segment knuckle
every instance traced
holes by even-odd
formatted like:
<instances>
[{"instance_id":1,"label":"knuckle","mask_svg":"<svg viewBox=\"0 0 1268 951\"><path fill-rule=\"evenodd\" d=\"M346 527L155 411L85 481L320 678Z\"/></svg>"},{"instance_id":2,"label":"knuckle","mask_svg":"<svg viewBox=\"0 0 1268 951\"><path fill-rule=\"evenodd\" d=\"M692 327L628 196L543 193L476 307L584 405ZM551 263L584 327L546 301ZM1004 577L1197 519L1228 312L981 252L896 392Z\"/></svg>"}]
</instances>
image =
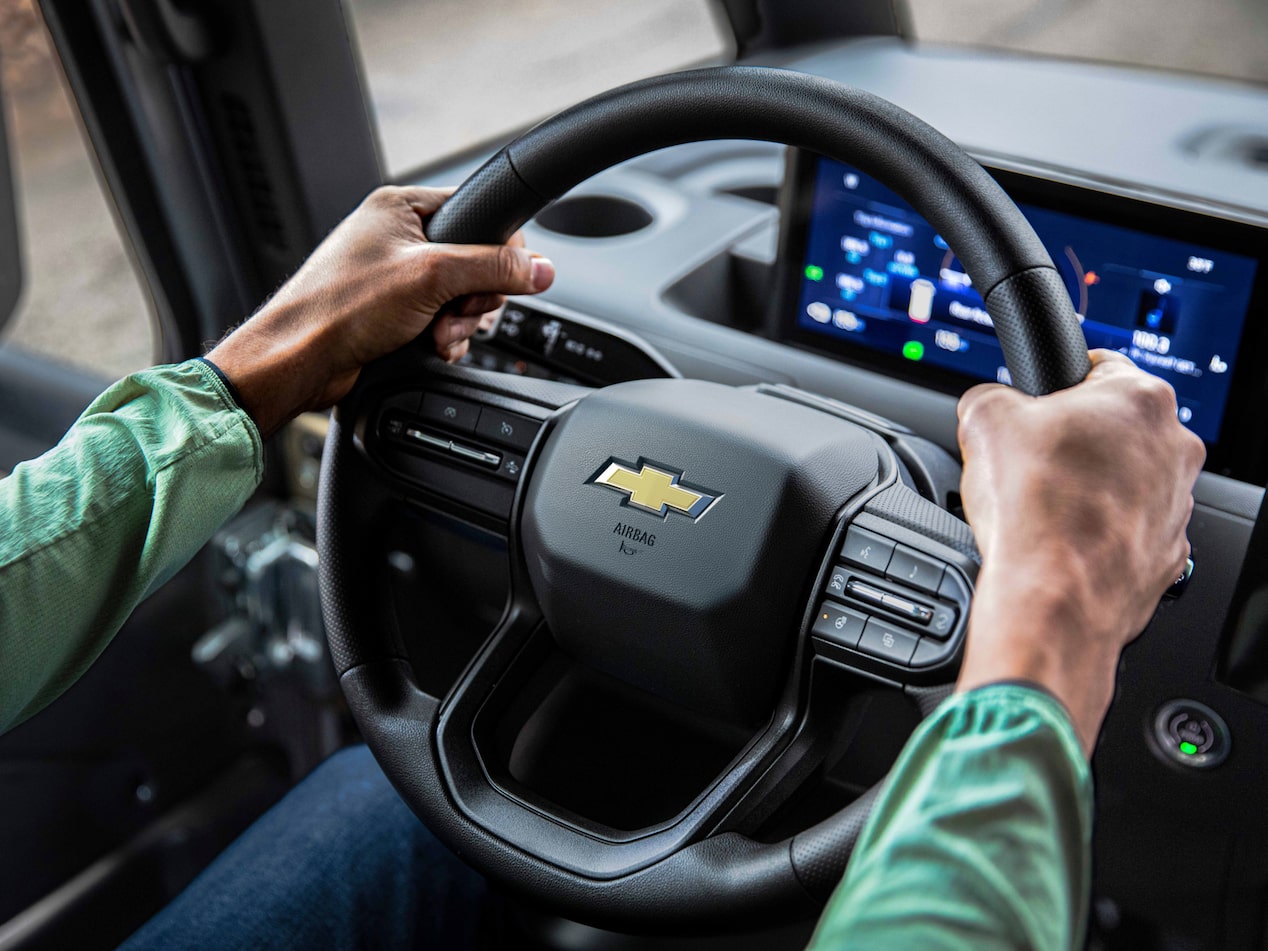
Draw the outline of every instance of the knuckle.
<instances>
[{"instance_id":1,"label":"knuckle","mask_svg":"<svg viewBox=\"0 0 1268 951\"><path fill-rule=\"evenodd\" d=\"M388 207L395 203L400 190L396 186L382 185L375 188L367 197L364 202L365 206L371 208L381 208Z\"/></svg>"},{"instance_id":2,"label":"knuckle","mask_svg":"<svg viewBox=\"0 0 1268 951\"><path fill-rule=\"evenodd\" d=\"M521 281L524 268L522 261L522 256L514 246L504 245L497 249L494 263L497 282L499 286L510 287L515 286Z\"/></svg>"},{"instance_id":3,"label":"knuckle","mask_svg":"<svg viewBox=\"0 0 1268 951\"><path fill-rule=\"evenodd\" d=\"M423 244L416 249L415 258L417 273L417 277L420 281L428 283L438 283L445 275L447 270L442 263L441 246L430 244Z\"/></svg>"},{"instance_id":4,"label":"knuckle","mask_svg":"<svg viewBox=\"0 0 1268 951\"><path fill-rule=\"evenodd\" d=\"M1175 392L1171 385L1157 376L1147 375L1146 380L1147 391L1152 399L1161 404L1175 406Z\"/></svg>"},{"instance_id":5,"label":"knuckle","mask_svg":"<svg viewBox=\"0 0 1268 951\"><path fill-rule=\"evenodd\" d=\"M1140 409L1151 414L1176 414L1176 398L1173 388L1166 382L1158 377L1140 371L1134 384L1133 398Z\"/></svg>"},{"instance_id":6,"label":"knuckle","mask_svg":"<svg viewBox=\"0 0 1268 951\"><path fill-rule=\"evenodd\" d=\"M970 414L982 423L989 423L1007 412L1013 401L1011 392L1002 386L994 386L979 392L970 407Z\"/></svg>"},{"instance_id":7,"label":"knuckle","mask_svg":"<svg viewBox=\"0 0 1268 951\"><path fill-rule=\"evenodd\" d=\"M1207 454L1205 443L1190 430L1184 429L1185 450L1191 469L1195 472L1201 470L1205 463Z\"/></svg>"}]
</instances>

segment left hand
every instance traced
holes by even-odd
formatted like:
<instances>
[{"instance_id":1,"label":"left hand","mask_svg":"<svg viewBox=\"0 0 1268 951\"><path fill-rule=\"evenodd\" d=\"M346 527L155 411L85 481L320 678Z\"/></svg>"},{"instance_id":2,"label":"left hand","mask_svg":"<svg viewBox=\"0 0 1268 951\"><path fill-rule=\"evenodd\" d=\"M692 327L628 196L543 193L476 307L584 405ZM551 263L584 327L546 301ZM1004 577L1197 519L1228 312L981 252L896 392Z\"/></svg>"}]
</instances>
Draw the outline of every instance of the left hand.
<instances>
[{"instance_id":1,"label":"left hand","mask_svg":"<svg viewBox=\"0 0 1268 951\"><path fill-rule=\"evenodd\" d=\"M235 385L247 410L265 437L301 412L331 406L350 391L364 365L409 343L431 324L438 354L450 360L460 359L482 320L502 306L506 294L532 294L547 289L555 278L552 262L525 250L520 235L504 246L430 244L423 233L426 222L453 190L390 186L376 189L317 248L296 274L253 316L220 343L208 356Z\"/></svg>"}]
</instances>

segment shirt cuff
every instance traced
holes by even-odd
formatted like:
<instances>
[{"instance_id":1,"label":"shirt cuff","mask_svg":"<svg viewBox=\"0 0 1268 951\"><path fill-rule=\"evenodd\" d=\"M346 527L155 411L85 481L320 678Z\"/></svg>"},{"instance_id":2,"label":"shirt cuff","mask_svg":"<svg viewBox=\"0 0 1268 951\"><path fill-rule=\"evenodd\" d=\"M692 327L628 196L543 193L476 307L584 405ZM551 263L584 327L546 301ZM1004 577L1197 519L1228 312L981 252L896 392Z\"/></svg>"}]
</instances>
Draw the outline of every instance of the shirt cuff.
<instances>
[{"instance_id":1,"label":"shirt cuff","mask_svg":"<svg viewBox=\"0 0 1268 951\"><path fill-rule=\"evenodd\" d=\"M202 363L211 369L224 387L229 397L238 409L255 421L245 406L236 387L223 371L213 362L206 357L198 357L192 361Z\"/></svg>"}]
</instances>

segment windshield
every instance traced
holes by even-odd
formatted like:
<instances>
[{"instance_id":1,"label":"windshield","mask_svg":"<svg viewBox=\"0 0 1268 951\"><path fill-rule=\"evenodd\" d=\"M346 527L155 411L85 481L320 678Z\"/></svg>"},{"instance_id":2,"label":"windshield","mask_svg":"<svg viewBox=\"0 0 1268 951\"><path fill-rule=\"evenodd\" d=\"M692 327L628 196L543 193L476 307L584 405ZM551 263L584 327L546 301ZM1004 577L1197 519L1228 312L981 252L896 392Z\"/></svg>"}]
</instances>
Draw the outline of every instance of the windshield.
<instances>
[{"instance_id":1,"label":"windshield","mask_svg":"<svg viewBox=\"0 0 1268 951\"><path fill-rule=\"evenodd\" d=\"M378 128L384 171L393 179L464 149L503 138L571 104L616 85L686 66L733 60L734 36L717 0L431 0L345 0ZM893 0L907 35L921 42L973 46L1207 74L1268 84L1268 0Z\"/></svg>"},{"instance_id":2,"label":"windshield","mask_svg":"<svg viewBox=\"0 0 1268 951\"><path fill-rule=\"evenodd\" d=\"M733 40L728 26L711 0L487 0L348 0L346 5L360 49L362 65L378 127L384 171L392 178L445 156L516 131L592 95L621 84L682 67L733 59Z\"/></svg>"},{"instance_id":3,"label":"windshield","mask_svg":"<svg viewBox=\"0 0 1268 951\"><path fill-rule=\"evenodd\" d=\"M981 46L1079 59L1099 60L1177 71L1196 72L1268 84L1268 0L1013 0L907 0L910 34L922 41Z\"/></svg>"}]
</instances>

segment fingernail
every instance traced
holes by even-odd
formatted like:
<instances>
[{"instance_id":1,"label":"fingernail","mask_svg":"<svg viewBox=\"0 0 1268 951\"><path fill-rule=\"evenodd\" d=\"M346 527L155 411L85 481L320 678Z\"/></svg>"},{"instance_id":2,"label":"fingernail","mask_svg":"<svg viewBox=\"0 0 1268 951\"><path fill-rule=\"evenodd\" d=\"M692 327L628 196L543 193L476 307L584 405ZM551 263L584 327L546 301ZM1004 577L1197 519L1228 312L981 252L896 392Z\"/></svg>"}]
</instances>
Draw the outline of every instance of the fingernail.
<instances>
[{"instance_id":1,"label":"fingernail","mask_svg":"<svg viewBox=\"0 0 1268 951\"><path fill-rule=\"evenodd\" d=\"M531 261L531 281L533 289L538 292L543 291L549 287L555 278L555 266L548 258L536 257Z\"/></svg>"}]
</instances>

